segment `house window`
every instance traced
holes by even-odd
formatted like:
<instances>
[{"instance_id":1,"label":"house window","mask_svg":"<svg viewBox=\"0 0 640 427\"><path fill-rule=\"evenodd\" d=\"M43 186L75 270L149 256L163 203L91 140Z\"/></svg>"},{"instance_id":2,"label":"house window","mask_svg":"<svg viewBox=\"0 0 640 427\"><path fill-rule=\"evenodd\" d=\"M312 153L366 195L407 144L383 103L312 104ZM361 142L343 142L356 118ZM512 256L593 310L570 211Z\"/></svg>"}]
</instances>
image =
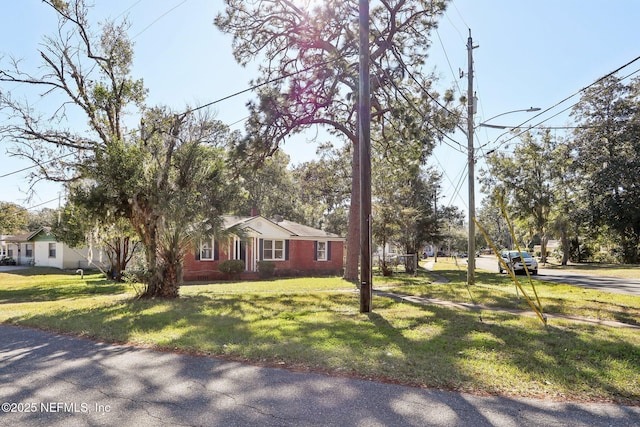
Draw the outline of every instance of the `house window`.
<instances>
[{"instance_id":1,"label":"house window","mask_svg":"<svg viewBox=\"0 0 640 427\"><path fill-rule=\"evenodd\" d=\"M319 261L325 261L328 259L327 256L327 242L323 241L318 241L316 247L316 259Z\"/></svg>"},{"instance_id":2,"label":"house window","mask_svg":"<svg viewBox=\"0 0 640 427\"><path fill-rule=\"evenodd\" d=\"M48 248L49 246L49 258L56 258L56 243L49 243Z\"/></svg>"},{"instance_id":3,"label":"house window","mask_svg":"<svg viewBox=\"0 0 640 427\"><path fill-rule=\"evenodd\" d=\"M263 243L263 259L266 260L276 261L279 260L285 260L285 244L284 240L267 240L265 239Z\"/></svg>"},{"instance_id":4,"label":"house window","mask_svg":"<svg viewBox=\"0 0 640 427\"><path fill-rule=\"evenodd\" d=\"M31 244L26 244L25 247L25 257L30 258L34 257L33 256L33 245Z\"/></svg>"},{"instance_id":5,"label":"house window","mask_svg":"<svg viewBox=\"0 0 640 427\"><path fill-rule=\"evenodd\" d=\"M206 240L201 242L200 247L200 260L214 260L214 240L212 239L210 240Z\"/></svg>"}]
</instances>

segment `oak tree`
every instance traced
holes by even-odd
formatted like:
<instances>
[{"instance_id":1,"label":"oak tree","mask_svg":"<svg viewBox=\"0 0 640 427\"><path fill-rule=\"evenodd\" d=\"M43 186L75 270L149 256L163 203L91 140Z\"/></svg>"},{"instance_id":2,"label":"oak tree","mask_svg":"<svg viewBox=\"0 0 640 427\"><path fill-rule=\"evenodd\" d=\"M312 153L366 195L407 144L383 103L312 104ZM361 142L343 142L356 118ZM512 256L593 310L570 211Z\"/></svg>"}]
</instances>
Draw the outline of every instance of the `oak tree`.
<instances>
[{"instance_id":1,"label":"oak tree","mask_svg":"<svg viewBox=\"0 0 640 427\"><path fill-rule=\"evenodd\" d=\"M358 37L358 2L354 0L332 0L320 2L295 2L287 0L226 0L226 9L216 17L215 22L219 29L232 36L235 60L243 65L259 61L259 75L253 83L258 87L257 99L249 103L250 118L247 123L247 137L239 151L256 160L274 153L285 140L316 126L322 127L338 139L348 142L352 148L352 180L345 278L357 280L359 249L359 157L357 115L359 60ZM394 126L421 138L427 151L439 136L435 128L450 128L457 118L445 115L431 86L433 76L425 72L430 36L446 6L446 1L416 0L382 0L372 3L370 11L371 32L369 45L372 134L384 138L383 128ZM404 98L410 94L419 94L412 101L412 114L407 113ZM386 143L396 145L403 141L395 140Z\"/></svg>"},{"instance_id":2,"label":"oak tree","mask_svg":"<svg viewBox=\"0 0 640 427\"><path fill-rule=\"evenodd\" d=\"M621 250L621 260L628 263L637 263L640 259L640 216L638 208L640 204L640 79L636 78L627 84L614 76L600 81L585 91L580 101L574 108L572 115L579 122L573 138L574 170L581 178L579 190L580 198L589 209L589 213L584 219L593 229L607 230L612 233Z\"/></svg>"}]
</instances>

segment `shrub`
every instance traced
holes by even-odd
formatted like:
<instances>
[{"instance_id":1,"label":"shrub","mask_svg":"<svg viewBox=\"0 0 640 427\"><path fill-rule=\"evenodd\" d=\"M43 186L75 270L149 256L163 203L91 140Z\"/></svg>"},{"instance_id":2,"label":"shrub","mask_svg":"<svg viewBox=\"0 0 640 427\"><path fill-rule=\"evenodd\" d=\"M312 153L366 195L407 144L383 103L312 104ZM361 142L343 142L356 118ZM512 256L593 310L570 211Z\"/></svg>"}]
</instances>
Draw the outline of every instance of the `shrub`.
<instances>
[{"instance_id":1,"label":"shrub","mask_svg":"<svg viewBox=\"0 0 640 427\"><path fill-rule=\"evenodd\" d=\"M269 278L273 277L275 269L275 263L270 261L260 261L257 263L258 269L258 271L261 278Z\"/></svg>"},{"instance_id":2,"label":"shrub","mask_svg":"<svg viewBox=\"0 0 640 427\"><path fill-rule=\"evenodd\" d=\"M392 276L393 272L393 269L387 265L388 264L384 262L381 264L381 268L383 276L387 277Z\"/></svg>"},{"instance_id":3,"label":"shrub","mask_svg":"<svg viewBox=\"0 0 640 427\"><path fill-rule=\"evenodd\" d=\"M218 267L219 271L225 274L230 276L234 276L239 274L244 271L245 267L245 262L242 260L227 260L220 263Z\"/></svg>"}]
</instances>

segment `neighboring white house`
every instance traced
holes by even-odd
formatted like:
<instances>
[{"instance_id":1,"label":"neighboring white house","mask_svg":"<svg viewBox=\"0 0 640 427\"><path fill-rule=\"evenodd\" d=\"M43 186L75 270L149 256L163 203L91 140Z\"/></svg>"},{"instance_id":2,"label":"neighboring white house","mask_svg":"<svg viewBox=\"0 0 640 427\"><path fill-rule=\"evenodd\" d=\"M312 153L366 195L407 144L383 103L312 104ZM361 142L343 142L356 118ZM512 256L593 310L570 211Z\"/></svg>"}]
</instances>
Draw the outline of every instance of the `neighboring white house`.
<instances>
[{"instance_id":1,"label":"neighboring white house","mask_svg":"<svg viewBox=\"0 0 640 427\"><path fill-rule=\"evenodd\" d=\"M71 248L67 244L57 241L48 228L41 228L33 232L10 236L3 236L0 240L0 251L3 256L14 258L17 265L47 266L62 269L88 268L92 266L104 266L108 261L101 251L87 247L81 248Z\"/></svg>"}]
</instances>

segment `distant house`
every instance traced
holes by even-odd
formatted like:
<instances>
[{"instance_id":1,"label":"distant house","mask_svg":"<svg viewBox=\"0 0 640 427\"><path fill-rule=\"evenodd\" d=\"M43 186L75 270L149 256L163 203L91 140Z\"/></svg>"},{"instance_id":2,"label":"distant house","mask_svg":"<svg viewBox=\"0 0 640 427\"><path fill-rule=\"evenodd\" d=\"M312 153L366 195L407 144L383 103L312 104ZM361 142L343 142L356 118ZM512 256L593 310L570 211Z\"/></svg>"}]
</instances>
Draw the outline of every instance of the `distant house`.
<instances>
[{"instance_id":1,"label":"distant house","mask_svg":"<svg viewBox=\"0 0 640 427\"><path fill-rule=\"evenodd\" d=\"M546 246L547 255L548 254L553 254L554 251L561 249L561 242L558 240L548 240ZM542 253L541 252L541 245L535 245L534 248L534 254L538 254L537 256Z\"/></svg>"},{"instance_id":2,"label":"distant house","mask_svg":"<svg viewBox=\"0 0 640 427\"><path fill-rule=\"evenodd\" d=\"M234 216L224 216L224 227L228 230L240 230L230 237L220 241L213 239L199 242L197 251L186 256L184 265L183 276L185 281L214 280L224 277L217 267L225 260L242 260L245 264L245 271L240 277L245 278L256 278L259 261L272 261L275 266L275 276L286 276L341 275L343 270L344 238L337 235L280 218L270 219L257 215L248 217Z\"/></svg>"},{"instance_id":3,"label":"distant house","mask_svg":"<svg viewBox=\"0 0 640 427\"><path fill-rule=\"evenodd\" d=\"M108 261L103 259L102 252L97 250L93 251L89 248L71 248L67 244L57 241L48 228L44 227L32 232L8 236L3 236L0 240L0 251L3 256L14 258L17 265L47 266L62 269L87 268L91 265L102 265ZM95 252L95 256L90 256L91 252Z\"/></svg>"}]
</instances>

